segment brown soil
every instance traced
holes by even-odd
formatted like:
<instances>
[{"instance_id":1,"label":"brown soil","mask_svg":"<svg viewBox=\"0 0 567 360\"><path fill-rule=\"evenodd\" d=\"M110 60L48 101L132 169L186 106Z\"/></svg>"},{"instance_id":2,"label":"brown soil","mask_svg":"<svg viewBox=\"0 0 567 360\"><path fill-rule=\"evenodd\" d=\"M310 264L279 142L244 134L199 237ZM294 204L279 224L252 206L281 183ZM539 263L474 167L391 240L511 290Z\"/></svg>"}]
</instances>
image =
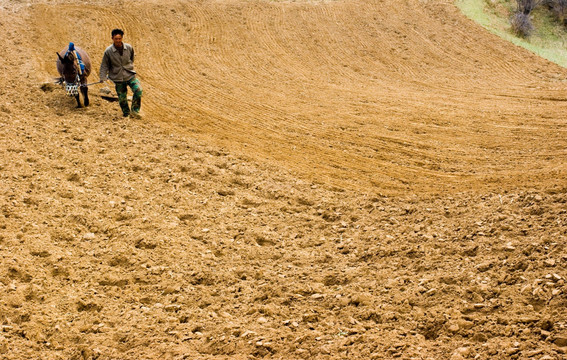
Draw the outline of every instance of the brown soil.
<instances>
[{"instance_id":1,"label":"brown soil","mask_svg":"<svg viewBox=\"0 0 567 360\"><path fill-rule=\"evenodd\" d=\"M567 71L489 34L464 17L450 1L352 1L288 2L229 0L207 1L136 1L0 0L0 154L0 358L11 359L518 359L567 359L567 168L565 102ZM136 66L144 89L143 120L120 117L118 106L97 96L102 85L91 86L91 107L80 109L54 84L56 53L71 41L88 51L96 67L90 81L97 81L97 69L114 27L122 27L136 51Z\"/></svg>"}]
</instances>

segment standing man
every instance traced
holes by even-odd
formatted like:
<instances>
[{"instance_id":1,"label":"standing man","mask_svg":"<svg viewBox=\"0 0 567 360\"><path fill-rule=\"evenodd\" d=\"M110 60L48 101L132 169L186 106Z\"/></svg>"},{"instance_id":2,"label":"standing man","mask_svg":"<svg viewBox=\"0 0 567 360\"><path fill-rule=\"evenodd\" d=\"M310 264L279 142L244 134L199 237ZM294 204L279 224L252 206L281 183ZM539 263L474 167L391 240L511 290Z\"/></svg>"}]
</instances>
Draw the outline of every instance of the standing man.
<instances>
[{"instance_id":1,"label":"standing man","mask_svg":"<svg viewBox=\"0 0 567 360\"><path fill-rule=\"evenodd\" d=\"M124 32L120 29L115 29L111 32L113 44L106 48L103 57L99 73L101 82L108 78L114 82L120 105L124 117L131 116L137 118L141 118L140 114L142 91L141 85L134 70L134 49L129 43L123 43L123 38ZM128 104L127 94L128 85L133 92L132 105L131 111Z\"/></svg>"}]
</instances>

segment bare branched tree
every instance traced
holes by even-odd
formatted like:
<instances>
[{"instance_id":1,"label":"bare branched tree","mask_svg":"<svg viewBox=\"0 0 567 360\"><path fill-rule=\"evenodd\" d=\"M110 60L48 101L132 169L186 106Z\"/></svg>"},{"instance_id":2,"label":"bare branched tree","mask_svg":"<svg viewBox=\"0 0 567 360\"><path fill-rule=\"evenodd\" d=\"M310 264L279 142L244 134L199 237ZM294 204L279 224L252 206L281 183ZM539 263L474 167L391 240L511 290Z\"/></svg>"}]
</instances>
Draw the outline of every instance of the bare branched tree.
<instances>
[{"instance_id":1,"label":"bare branched tree","mask_svg":"<svg viewBox=\"0 0 567 360\"><path fill-rule=\"evenodd\" d=\"M515 12L511 19L511 23L512 29L516 35L522 37L526 38L530 36L534 29L529 15L527 15L521 12Z\"/></svg>"},{"instance_id":2,"label":"bare branched tree","mask_svg":"<svg viewBox=\"0 0 567 360\"><path fill-rule=\"evenodd\" d=\"M556 19L563 25L567 26L567 0L544 0L544 4L551 12Z\"/></svg>"},{"instance_id":3,"label":"bare branched tree","mask_svg":"<svg viewBox=\"0 0 567 360\"><path fill-rule=\"evenodd\" d=\"M542 0L516 0L517 6L517 12L521 12L526 15L529 15L537 6L541 4Z\"/></svg>"},{"instance_id":4,"label":"bare branched tree","mask_svg":"<svg viewBox=\"0 0 567 360\"><path fill-rule=\"evenodd\" d=\"M516 10L511 19L512 30L519 36L524 37L529 37L534 29L530 16L531 12L539 5L541 4L542 0L516 0L517 6Z\"/></svg>"}]
</instances>

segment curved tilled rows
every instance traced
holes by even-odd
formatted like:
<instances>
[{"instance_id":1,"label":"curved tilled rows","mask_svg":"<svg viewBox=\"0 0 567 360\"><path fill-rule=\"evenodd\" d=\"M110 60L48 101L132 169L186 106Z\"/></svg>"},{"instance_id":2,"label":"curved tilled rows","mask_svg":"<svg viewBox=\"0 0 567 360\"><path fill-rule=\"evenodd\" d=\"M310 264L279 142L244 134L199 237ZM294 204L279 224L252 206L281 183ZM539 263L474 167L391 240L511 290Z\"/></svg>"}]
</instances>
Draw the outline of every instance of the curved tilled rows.
<instances>
[{"instance_id":1,"label":"curved tilled rows","mask_svg":"<svg viewBox=\"0 0 567 360\"><path fill-rule=\"evenodd\" d=\"M392 0L384 2L363 1L335 2L238 2L190 3L173 1L165 3L129 3L116 12L101 3L86 6L68 4L61 7L37 6L31 23L38 39L39 57L61 46L61 39L71 38L93 51L95 60L109 42L107 31L115 26L123 27L138 53L138 69L144 84L146 117L187 124L187 129L236 152L275 163L318 181L352 188L376 186L388 192L411 189L418 192L485 187L534 185L550 186L563 179L563 170L549 178L547 172L560 168L565 159L563 134L565 129L560 110L564 87L561 81L565 71L486 33L461 15L453 5L442 3L401 3ZM73 27L78 21L81 25L80 33Z\"/></svg>"}]
</instances>

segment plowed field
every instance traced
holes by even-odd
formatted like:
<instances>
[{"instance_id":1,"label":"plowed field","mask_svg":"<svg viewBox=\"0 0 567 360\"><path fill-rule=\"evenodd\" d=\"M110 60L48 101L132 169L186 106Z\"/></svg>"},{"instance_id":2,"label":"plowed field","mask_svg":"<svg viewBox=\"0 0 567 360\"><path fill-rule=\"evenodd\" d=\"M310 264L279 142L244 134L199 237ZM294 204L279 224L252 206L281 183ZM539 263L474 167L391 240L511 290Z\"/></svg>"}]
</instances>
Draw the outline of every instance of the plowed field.
<instances>
[{"instance_id":1,"label":"plowed field","mask_svg":"<svg viewBox=\"0 0 567 360\"><path fill-rule=\"evenodd\" d=\"M328 1L130 1L0 0L0 269L0 357L8 359L486 359L563 359L567 357L567 173L566 70L493 36L463 16L450 0ZM88 52L95 66L88 82L96 82L103 51L111 43L110 31L118 26L125 31L124 40L136 49L135 65L144 90L142 119L121 118L118 105L98 96L103 85L90 86L91 106L81 109L54 84L56 54L71 41Z\"/></svg>"}]
</instances>

